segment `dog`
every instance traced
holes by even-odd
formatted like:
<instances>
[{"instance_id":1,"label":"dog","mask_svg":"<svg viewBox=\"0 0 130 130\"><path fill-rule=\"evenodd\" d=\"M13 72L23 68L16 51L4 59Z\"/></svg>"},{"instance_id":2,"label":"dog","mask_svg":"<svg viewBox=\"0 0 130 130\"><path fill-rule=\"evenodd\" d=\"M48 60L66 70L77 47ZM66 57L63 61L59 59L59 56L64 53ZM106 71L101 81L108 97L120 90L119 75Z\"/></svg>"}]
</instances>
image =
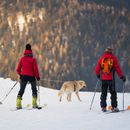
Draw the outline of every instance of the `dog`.
<instances>
[{"instance_id":1,"label":"dog","mask_svg":"<svg viewBox=\"0 0 130 130\"><path fill-rule=\"evenodd\" d=\"M86 88L87 86L85 82L81 80L77 81L68 81L64 82L60 90L59 91L58 96L61 98L59 100L61 103L63 94L67 94L67 98L68 102L71 102L71 96L74 91L79 101L81 101L80 97L79 96L79 90L83 88Z\"/></svg>"}]
</instances>

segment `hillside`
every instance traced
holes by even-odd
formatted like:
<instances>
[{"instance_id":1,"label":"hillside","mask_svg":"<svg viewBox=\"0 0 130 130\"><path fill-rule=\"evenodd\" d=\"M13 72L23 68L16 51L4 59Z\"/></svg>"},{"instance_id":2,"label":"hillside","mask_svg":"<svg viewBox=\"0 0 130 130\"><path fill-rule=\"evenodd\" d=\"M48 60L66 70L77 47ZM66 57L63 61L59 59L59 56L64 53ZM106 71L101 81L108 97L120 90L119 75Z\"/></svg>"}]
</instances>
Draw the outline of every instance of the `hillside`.
<instances>
[{"instance_id":1,"label":"hillside","mask_svg":"<svg viewBox=\"0 0 130 130\"><path fill-rule=\"evenodd\" d=\"M40 97L41 105L47 104L47 106L40 110L32 110L26 109L15 111L14 112L15 107L15 103L17 94L19 88L19 84L18 83L3 103L4 104L0 104L0 116L1 114L0 123L0 129L3 130L44 130L77 130L81 129L82 130L116 130L129 130L130 128L129 122L130 118L130 111L128 111L117 113L106 114L102 112L101 112L99 104L100 100L100 93L96 93L96 94L93 106L91 111L89 110L92 97L93 97L93 93L91 92L80 92L80 96L83 102L79 102L75 95L73 94L72 98L72 102L67 102L66 100L66 96L64 96L63 101L64 102L59 102L58 96L57 98L58 91L56 90L40 87ZM6 79L0 78L0 85L1 83L0 92L0 101L2 100L11 88L15 82L16 81L11 81L11 79ZM28 84L22 101L24 107L31 103L31 91L30 84ZM129 99L130 95L129 93L125 93L125 109L129 104L130 106L130 101ZM119 109L122 109L122 93L118 93L118 99ZM108 105L110 105L110 100L108 95Z\"/></svg>"},{"instance_id":2,"label":"hillside","mask_svg":"<svg viewBox=\"0 0 130 130\"><path fill-rule=\"evenodd\" d=\"M87 90L93 91L96 83L96 77L94 73L95 66L100 56L104 53L104 49L108 46L112 46L114 49L114 53L119 59L120 64L125 76L127 77L126 91L130 91L130 71L130 57L129 53L130 47L130 16L129 5L130 5L128 0L123 1L123 0L104 0L55 0L39 0L35 1L25 0L20 1L21 0L5 0L0 2L0 67L0 76L5 77L11 77L14 81L18 78L15 70L19 57L23 55L23 52L25 44L28 43L32 44L35 57L38 59L38 62L42 79L49 79L48 81L42 80L41 84L50 88L54 88L59 89L62 83L57 82L53 82L49 80L59 80L63 81L70 80L77 80L81 79L86 81L89 86ZM122 82L116 77L117 85L117 90L122 92Z\"/></svg>"}]
</instances>

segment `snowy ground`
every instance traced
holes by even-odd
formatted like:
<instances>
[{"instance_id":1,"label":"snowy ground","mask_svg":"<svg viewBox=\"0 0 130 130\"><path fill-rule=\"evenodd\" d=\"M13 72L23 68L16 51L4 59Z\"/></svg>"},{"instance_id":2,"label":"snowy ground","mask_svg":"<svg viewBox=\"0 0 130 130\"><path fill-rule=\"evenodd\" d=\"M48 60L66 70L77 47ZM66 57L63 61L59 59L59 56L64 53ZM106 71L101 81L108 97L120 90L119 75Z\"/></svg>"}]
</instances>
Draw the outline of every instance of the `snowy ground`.
<instances>
[{"instance_id":1,"label":"snowy ground","mask_svg":"<svg viewBox=\"0 0 130 130\"><path fill-rule=\"evenodd\" d=\"M44 108L40 110L29 110L25 109L17 111L12 111L15 107L17 93L19 89L19 84L17 84L10 94L6 99L0 106L0 130L130 130L130 127L129 123L130 119L130 111L128 111L117 113L106 114L101 112L99 104L100 100L100 93L96 93L96 94L92 110L91 111L89 110L92 97L93 97L93 93L87 92L80 92L80 96L82 100L82 102L78 101L75 95L72 96L72 102L70 103L67 102L65 97L63 98L63 102L59 102L58 100L58 96L57 95L58 91L40 87L40 93L41 105L47 104L48 105ZM9 80L11 79L6 79L0 78L0 101L2 100L9 91L14 84L16 82ZM31 91L30 84L29 84L26 89L24 94L22 104L23 102L23 106L26 106L31 103ZM126 109L129 104L130 106L130 93L126 93L125 96L125 107ZM119 108L122 109L122 94L118 92L118 98ZM110 105L110 101L109 96L111 95L108 95L108 105Z\"/></svg>"}]
</instances>

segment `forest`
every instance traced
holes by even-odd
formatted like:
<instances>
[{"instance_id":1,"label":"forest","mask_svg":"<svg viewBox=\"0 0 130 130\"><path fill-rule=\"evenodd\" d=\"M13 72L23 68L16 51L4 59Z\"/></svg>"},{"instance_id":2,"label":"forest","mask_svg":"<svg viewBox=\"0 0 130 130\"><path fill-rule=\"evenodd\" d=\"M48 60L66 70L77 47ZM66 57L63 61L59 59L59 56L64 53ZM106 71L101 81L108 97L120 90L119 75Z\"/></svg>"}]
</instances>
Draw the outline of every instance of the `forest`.
<instances>
[{"instance_id":1,"label":"forest","mask_svg":"<svg viewBox=\"0 0 130 130\"><path fill-rule=\"evenodd\" d=\"M16 67L20 57L23 56L23 52L27 43L30 43L32 46L33 53L37 60L41 77L41 81L40 82L43 86L55 89L59 89L64 81L73 80L84 80L88 84L88 88L86 88L86 91L93 91L97 82L97 78L94 71L98 60L104 52L105 48L109 46L114 48L113 52L118 59L123 72L126 77L126 84L125 91L130 92L130 4L129 0L21 0L5 0L0 2L0 69L0 77L9 78L9 77L13 80L18 80L19 78L16 72ZM121 79L116 75L116 87L118 92L122 91L123 84ZM98 89L100 92L100 87Z\"/></svg>"}]
</instances>

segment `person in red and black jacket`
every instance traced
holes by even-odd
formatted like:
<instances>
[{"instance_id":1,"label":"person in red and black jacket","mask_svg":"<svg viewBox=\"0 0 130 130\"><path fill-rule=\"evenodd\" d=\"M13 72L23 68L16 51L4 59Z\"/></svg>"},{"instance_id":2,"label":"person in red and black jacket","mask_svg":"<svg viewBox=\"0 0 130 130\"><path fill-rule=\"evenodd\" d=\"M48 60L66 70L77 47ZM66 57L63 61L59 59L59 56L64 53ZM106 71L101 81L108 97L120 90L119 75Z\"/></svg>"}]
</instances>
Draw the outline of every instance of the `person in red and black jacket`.
<instances>
[{"instance_id":1,"label":"person in red and black jacket","mask_svg":"<svg viewBox=\"0 0 130 130\"><path fill-rule=\"evenodd\" d=\"M119 64L117 59L112 53L113 49L111 47L107 47L105 51L105 53L99 60L95 70L96 75L99 80L100 78L102 82L101 93L101 100L100 104L103 112L104 111L105 113L107 105L106 103L107 93L108 87L111 94L111 101L112 111L119 111L118 107L117 106L117 93L115 87L115 72L117 72L117 73L121 80L122 79L124 83L126 80L125 76L124 76ZM104 59L107 58L112 59L113 63L110 73L106 73L103 71L102 70L102 63L103 59Z\"/></svg>"},{"instance_id":2,"label":"person in red and black jacket","mask_svg":"<svg viewBox=\"0 0 130 130\"><path fill-rule=\"evenodd\" d=\"M33 55L32 51L31 46L30 44L26 44L24 54L23 58L22 56L17 66L17 72L20 77L20 89L17 96L16 105L18 109L22 108L21 102L23 94L24 94L25 89L28 82L30 82L32 90L32 98L33 96L32 105L34 107L38 106L37 105L37 93L36 82L36 78L39 82L40 79L38 67L36 59L33 56Z\"/></svg>"}]
</instances>

